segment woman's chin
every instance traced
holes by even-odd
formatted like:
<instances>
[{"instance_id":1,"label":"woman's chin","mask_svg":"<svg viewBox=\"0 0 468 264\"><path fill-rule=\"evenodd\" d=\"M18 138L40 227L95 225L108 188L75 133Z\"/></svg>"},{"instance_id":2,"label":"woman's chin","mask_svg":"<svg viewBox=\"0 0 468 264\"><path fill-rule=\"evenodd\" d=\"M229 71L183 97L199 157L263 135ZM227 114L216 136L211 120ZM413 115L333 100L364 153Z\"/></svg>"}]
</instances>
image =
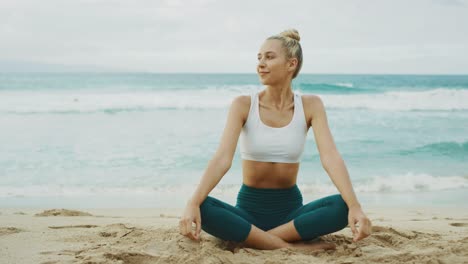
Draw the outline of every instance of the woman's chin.
<instances>
[{"instance_id":1,"label":"woman's chin","mask_svg":"<svg viewBox=\"0 0 468 264\"><path fill-rule=\"evenodd\" d=\"M261 83L265 85L269 83L268 82L265 78L260 77L259 79Z\"/></svg>"}]
</instances>

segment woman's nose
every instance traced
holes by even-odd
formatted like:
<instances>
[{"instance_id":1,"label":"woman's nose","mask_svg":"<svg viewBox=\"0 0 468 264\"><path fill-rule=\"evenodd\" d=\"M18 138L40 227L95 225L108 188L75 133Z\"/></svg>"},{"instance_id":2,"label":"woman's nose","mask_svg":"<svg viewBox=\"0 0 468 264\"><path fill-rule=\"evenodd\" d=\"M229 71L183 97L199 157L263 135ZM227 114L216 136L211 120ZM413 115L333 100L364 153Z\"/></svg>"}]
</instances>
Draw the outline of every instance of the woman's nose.
<instances>
[{"instance_id":1,"label":"woman's nose","mask_svg":"<svg viewBox=\"0 0 468 264\"><path fill-rule=\"evenodd\" d=\"M258 66L260 67L264 67L265 65L265 63L263 59L260 59L258 62Z\"/></svg>"}]
</instances>

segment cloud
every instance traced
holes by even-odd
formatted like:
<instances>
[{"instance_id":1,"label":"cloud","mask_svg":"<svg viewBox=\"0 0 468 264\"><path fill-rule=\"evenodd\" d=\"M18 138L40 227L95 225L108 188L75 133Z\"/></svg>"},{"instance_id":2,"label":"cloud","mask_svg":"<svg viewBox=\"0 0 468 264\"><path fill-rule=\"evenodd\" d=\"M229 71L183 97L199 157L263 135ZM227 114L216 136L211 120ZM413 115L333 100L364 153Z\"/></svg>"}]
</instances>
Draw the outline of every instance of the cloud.
<instances>
[{"instance_id":1,"label":"cloud","mask_svg":"<svg viewBox=\"0 0 468 264\"><path fill-rule=\"evenodd\" d=\"M402 1L374 1L370 0L348 1L297 1L286 3L282 1L217 1L213 0L173 1L117 1L113 0L91 1L27 0L19 1L5 0L0 3L0 60L15 60L68 65L89 65L135 71L174 72L254 72L257 52L264 38L288 28L295 28L299 30L305 57L303 72L398 72L403 68L410 73L430 72L457 73L468 67L468 35L468 20L465 8L459 6L467 1Z\"/></svg>"},{"instance_id":2,"label":"cloud","mask_svg":"<svg viewBox=\"0 0 468 264\"><path fill-rule=\"evenodd\" d=\"M462 6L467 6L468 2L467 0L434 0L434 2L445 5L449 5Z\"/></svg>"}]
</instances>

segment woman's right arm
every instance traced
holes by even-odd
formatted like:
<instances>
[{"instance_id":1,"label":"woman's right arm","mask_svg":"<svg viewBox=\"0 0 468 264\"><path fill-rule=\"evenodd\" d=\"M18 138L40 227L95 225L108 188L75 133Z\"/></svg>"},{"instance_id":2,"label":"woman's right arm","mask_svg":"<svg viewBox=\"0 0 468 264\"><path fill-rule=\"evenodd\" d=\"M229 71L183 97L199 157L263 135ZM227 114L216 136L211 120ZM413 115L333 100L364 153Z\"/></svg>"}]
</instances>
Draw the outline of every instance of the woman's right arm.
<instances>
[{"instance_id":1,"label":"woman's right arm","mask_svg":"<svg viewBox=\"0 0 468 264\"><path fill-rule=\"evenodd\" d=\"M213 157L209 162L207 167L197 187L192 196L187 203L184 213L179 222L180 233L189 237L189 238L198 240L201 229L200 206L214 187L215 187L230 168L235 152L239 136L250 107L250 100L249 96L237 96L232 102L229 111L226 123L219 146ZM192 222L196 223L196 231L192 231Z\"/></svg>"}]
</instances>

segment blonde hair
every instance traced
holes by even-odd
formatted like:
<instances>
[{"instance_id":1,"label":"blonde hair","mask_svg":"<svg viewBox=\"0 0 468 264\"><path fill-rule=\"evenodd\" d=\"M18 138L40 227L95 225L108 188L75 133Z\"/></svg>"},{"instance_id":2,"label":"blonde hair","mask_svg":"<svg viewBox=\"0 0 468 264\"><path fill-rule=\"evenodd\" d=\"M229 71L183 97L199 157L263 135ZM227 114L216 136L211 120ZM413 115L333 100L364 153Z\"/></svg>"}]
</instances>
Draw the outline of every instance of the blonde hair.
<instances>
[{"instance_id":1,"label":"blonde hair","mask_svg":"<svg viewBox=\"0 0 468 264\"><path fill-rule=\"evenodd\" d=\"M299 44L300 38L298 31L295 29L288 29L276 35L271 36L266 39L271 40L273 39L280 40L286 52L286 59L294 58L298 58L298 64L296 69L292 76L293 80L298 74L302 66L303 58L301 45Z\"/></svg>"}]
</instances>

